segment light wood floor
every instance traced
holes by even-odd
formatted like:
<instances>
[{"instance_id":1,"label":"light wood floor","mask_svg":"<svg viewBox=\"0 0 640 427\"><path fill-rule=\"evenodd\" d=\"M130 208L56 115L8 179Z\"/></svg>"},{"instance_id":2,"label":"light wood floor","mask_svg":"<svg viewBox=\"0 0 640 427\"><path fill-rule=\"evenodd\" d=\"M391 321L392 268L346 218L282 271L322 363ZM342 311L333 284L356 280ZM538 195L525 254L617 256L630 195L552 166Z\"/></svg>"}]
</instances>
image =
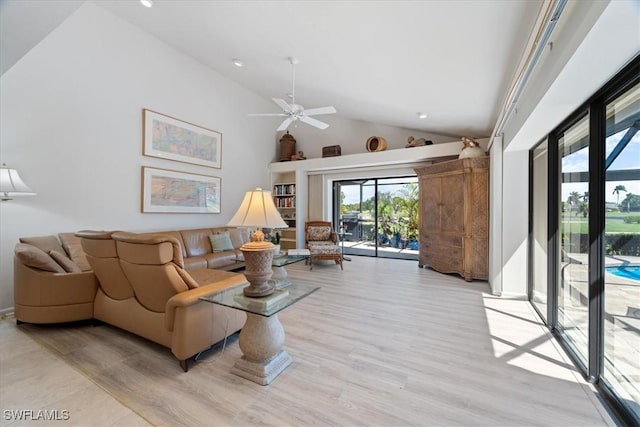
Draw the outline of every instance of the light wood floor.
<instances>
[{"instance_id":1,"label":"light wood floor","mask_svg":"<svg viewBox=\"0 0 640 427\"><path fill-rule=\"evenodd\" d=\"M535 316L528 302L491 297L487 282L466 283L460 278L418 268L415 261L353 257L353 262L345 262L344 271L330 261L317 266L310 272L303 262L287 267L291 279L317 283L322 289L278 315L287 333L286 349L295 361L270 386L261 386L231 374L229 369L241 354L235 336L223 352L218 348L207 353L184 374L169 350L109 326L16 326L13 319L0 320L0 406L3 425L76 425L117 426L156 425L250 425L299 426L307 425L418 426L597 426L614 425L589 385L583 381ZM68 410L70 419L65 422L18 422L7 419L5 409Z\"/></svg>"}]
</instances>

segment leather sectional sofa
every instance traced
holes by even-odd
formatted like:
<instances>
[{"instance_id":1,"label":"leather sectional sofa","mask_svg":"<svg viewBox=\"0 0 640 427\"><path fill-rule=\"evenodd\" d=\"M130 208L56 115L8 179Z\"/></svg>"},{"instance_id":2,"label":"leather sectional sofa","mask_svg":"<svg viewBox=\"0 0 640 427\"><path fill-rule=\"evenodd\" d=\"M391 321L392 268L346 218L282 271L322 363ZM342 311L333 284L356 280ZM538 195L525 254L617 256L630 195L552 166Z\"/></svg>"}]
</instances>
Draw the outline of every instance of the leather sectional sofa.
<instances>
[{"instance_id":1,"label":"leather sectional sofa","mask_svg":"<svg viewBox=\"0 0 640 427\"><path fill-rule=\"evenodd\" d=\"M76 233L60 233L59 240L54 236L22 238L16 246L14 280L15 317L18 322L39 323L56 323L90 319L97 319L141 336L171 349L185 371L189 368L186 360L241 329L246 318L243 312L223 307L199 300L201 296L246 283L244 275L226 270L241 268L239 247L250 238L248 231L241 229L204 228L192 230L166 231L151 233L84 231ZM211 236L229 233L225 245L213 247Z\"/></svg>"}]
</instances>

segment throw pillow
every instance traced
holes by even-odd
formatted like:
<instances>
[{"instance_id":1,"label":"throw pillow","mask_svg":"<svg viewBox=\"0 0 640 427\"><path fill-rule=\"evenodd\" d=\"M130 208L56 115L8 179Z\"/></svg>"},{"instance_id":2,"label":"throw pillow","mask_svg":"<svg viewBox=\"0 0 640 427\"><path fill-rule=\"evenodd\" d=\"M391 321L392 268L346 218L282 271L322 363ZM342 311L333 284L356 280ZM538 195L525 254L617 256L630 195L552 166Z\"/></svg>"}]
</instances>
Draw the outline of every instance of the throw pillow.
<instances>
[{"instance_id":1,"label":"throw pillow","mask_svg":"<svg viewBox=\"0 0 640 427\"><path fill-rule=\"evenodd\" d=\"M213 252L233 251L234 247L231 241L231 239L228 231L223 231L225 232L216 233L209 236Z\"/></svg>"},{"instance_id":2,"label":"throw pillow","mask_svg":"<svg viewBox=\"0 0 640 427\"><path fill-rule=\"evenodd\" d=\"M45 252L47 255L51 250L55 250L64 253L64 250L57 238L57 237L53 235L48 236L26 237L20 237L19 240L22 243L29 244L38 248Z\"/></svg>"},{"instance_id":3,"label":"throw pillow","mask_svg":"<svg viewBox=\"0 0 640 427\"><path fill-rule=\"evenodd\" d=\"M81 239L73 233L59 233L58 237L59 237L63 247L65 251L74 263L79 267L81 271L88 271L92 269L88 261L85 253L81 245Z\"/></svg>"},{"instance_id":4,"label":"throw pillow","mask_svg":"<svg viewBox=\"0 0 640 427\"><path fill-rule=\"evenodd\" d=\"M50 250L49 255L67 272L75 273L82 271L73 261L64 254L54 250Z\"/></svg>"},{"instance_id":5,"label":"throw pillow","mask_svg":"<svg viewBox=\"0 0 640 427\"><path fill-rule=\"evenodd\" d=\"M65 273L65 270L50 256L45 252L37 247L29 244L21 243L16 244L14 253L20 262L29 267L51 272L60 273Z\"/></svg>"}]
</instances>

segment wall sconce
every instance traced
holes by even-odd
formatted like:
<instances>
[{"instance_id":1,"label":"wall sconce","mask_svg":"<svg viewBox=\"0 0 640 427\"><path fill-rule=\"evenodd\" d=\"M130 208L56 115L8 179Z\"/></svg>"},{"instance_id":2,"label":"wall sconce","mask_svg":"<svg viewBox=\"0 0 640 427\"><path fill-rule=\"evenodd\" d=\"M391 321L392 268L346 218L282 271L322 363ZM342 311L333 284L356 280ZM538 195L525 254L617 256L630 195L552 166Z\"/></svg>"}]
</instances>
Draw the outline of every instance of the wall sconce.
<instances>
[{"instance_id":1,"label":"wall sconce","mask_svg":"<svg viewBox=\"0 0 640 427\"><path fill-rule=\"evenodd\" d=\"M15 196L29 196L36 195L22 180L17 171L18 170L7 168L5 163L3 163L0 169L0 201L6 201L11 200Z\"/></svg>"}]
</instances>

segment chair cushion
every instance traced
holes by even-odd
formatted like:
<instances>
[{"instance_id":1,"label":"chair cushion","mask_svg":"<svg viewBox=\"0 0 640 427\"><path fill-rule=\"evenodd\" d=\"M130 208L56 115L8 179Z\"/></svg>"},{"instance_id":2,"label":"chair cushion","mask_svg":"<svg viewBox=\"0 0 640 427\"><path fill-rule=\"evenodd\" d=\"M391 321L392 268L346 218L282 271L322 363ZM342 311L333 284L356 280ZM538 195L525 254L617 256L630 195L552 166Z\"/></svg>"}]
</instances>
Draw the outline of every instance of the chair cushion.
<instances>
[{"instance_id":1,"label":"chair cushion","mask_svg":"<svg viewBox=\"0 0 640 427\"><path fill-rule=\"evenodd\" d=\"M307 239L309 242L314 241L330 240L331 236L331 232L332 230L330 226L309 226L307 230Z\"/></svg>"},{"instance_id":2,"label":"chair cushion","mask_svg":"<svg viewBox=\"0 0 640 427\"><path fill-rule=\"evenodd\" d=\"M309 243L309 249L312 255L341 255L341 249L338 245L317 244Z\"/></svg>"},{"instance_id":3,"label":"chair cushion","mask_svg":"<svg viewBox=\"0 0 640 427\"><path fill-rule=\"evenodd\" d=\"M234 246L231 240L230 235L228 231L216 233L210 235L209 237L211 244L213 253L217 252L233 251Z\"/></svg>"},{"instance_id":4,"label":"chair cushion","mask_svg":"<svg viewBox=\"0 0 640 427\"><path fill-rule=\"evenodd\" d=\"M48 254L39 248L30 244L22 243L18 243L15 247L15 255L21 263L27 266L41 270L58 273L65 273L65 270Z\"/></svg>"},{"instance_id":5,"label":"chair cushion","mask_svg":"<svg viewBox=\"0 0 640 427\"><path fill-rule=\"evenodd\" d=\"M55 250L50 250L49 255L67 272L71 272L76 273L82 271L73 261L64 254L60 252Z\"/></svg>"}]
</instances>

